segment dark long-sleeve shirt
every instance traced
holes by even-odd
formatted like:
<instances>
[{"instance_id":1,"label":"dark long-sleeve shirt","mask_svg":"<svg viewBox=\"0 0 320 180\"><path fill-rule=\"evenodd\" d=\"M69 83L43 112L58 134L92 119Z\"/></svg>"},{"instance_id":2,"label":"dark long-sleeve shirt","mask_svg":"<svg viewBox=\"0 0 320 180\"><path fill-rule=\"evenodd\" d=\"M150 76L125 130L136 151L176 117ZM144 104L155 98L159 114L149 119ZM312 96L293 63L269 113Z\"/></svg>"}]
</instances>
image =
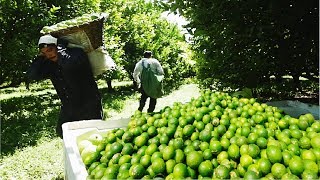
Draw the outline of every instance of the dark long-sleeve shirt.
<instances>
[{"instance_id":1,"label":"dark long-sleeve shirt","mask_svg":"<svg viewBox=\"0 0 320 180\"><path fill-rule=\"evenodd\" d=\"M70 114L67 116L73 117L73 119L85 119L88 117L82 117L82 115L89 111L96 112L96 108L101 108L101 97L91 69L87 54L83 50L79 48L69 48L65 49L58 49L58 61L54 62L40 57L36 58L29 69L27 73L30 79L39 80L45 79L49 78L52 82L54 86L61 101L64 112Z\"/></svg>"}]
</instances>

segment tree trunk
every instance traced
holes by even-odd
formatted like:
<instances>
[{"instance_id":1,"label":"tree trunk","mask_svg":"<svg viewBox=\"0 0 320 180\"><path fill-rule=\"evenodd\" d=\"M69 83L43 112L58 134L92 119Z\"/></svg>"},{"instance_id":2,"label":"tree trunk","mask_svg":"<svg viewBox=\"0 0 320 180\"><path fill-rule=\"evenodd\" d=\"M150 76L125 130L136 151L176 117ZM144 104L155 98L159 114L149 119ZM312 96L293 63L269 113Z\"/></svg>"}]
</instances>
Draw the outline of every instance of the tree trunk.
<instances>
[{"instance_id":1,"label":"tree trunk","mask_svg":"<svg viewBox=\"0 0 320 180\"><path fill-rule=\"evenodd\" d=\"M108 92L113 92L114 90L112 86L112 80L107 80Z\"/></svg>"},{"instance_id":2,"label":"tree trunk","mask_svg":"<svg viewBox=\"0 0 320 180\"><path fill-rule=\"evenodd\" d=\"M299 90L300 92L301 88L301 85L299 79L299 75L295 75L297 74L291 76L293 76L293 85L295 90Z\"/></svg>"}]
</instances>

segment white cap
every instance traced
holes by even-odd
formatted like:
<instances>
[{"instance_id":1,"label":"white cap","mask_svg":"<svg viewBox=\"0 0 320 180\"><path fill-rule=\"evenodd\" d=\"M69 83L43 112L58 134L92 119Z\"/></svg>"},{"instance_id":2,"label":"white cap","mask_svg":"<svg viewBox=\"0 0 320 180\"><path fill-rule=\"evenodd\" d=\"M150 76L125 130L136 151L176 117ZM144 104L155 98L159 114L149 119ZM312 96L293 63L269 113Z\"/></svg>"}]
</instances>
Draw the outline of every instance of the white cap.
<instances>
[{"instance_id":1,"label":"white cap","mask_svg":"<svg viewBox=\"0 0 320 180\"><path fill-rule=\"evenodd\" d=\"M54 37L50 35L43 35L45 36L41 36L39 40L38 45L43 44L53 44L57 45L57 38Z\"/></svg>"}]
</instances>

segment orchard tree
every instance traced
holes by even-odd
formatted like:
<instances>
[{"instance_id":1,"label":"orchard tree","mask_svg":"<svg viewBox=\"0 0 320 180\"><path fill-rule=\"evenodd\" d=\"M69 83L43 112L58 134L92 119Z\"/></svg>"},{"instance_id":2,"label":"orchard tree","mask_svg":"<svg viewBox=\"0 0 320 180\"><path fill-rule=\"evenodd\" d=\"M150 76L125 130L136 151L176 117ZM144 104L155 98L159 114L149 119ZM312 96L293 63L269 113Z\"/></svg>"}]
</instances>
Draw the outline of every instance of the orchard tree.
<instances>
[{"instance_id":1,"label":"orchard tree","mask_svg":"<svg viewBox=\"0 0 320 180\"><path fill-rule=\"evenodd\" d=\"M18 85L26 79L24 73L30 65L32 58L39 52L36 46L42 27L55 24L64 20L67 20L86 13L99 12L103 12L109 14L104 26L104 42L109 53L116 63L119 68L115 71L109 71L103 75L96 78L104 78L108 81L108 86L111 87L111 79L117 79L132 78L132 73L135 64L141 57L144 50L150 50L154 52L155 57L159 59L163 66L166 74L164 81L168 88L176 87L180 84L182 79L192 73L193 67L187 62L189 56L185 56L188 50L188 46L176 25L168 23L166 19L160 17L163 10L151 3L143 0L95 0L83 1L79 0L55 1L33 1L21 0L14 3L2 2L2 8L6 11L0 11L1 27L3 27L1 33L2 42L1 57L1 67L5 67L1 73L0 84Z\"/></svg>"},{"instance_id":2,"label":"orchard tree","mask_svg":"<svg viewBox=\"0 0 320 180\"><path fill-rule=\"evenodd\" d=\"M15 86L26 80L24 73L30 64L33 57L38 53L37 42L41 35L40 32L43 26L50 25L81 15L85 13L98 11L97 7L99 7L98 1L93 0L84 2L79 0L70 0L60 1L56 0L52 1L44 0L35 1L25 0L1 0L0 5L1 9L0 14L0 24L1 28L0 35L1 71L0 82L0 86Z\"/></svg>"},{"instance_id":3,"label":"orchard tree","mask_svg":"<svg viewBox=\"0 0 320 180\"><path fill-rule=\"evenodd\" d=\"M125 72L130 79L133 80L133 76L132 76L135 65L142 57L144 51L151 50L156 58L161 62L165 72L165 76L164 83L168 89L176 87L181 84L183 78L188 77L194 71L192 65L188 63L189 57L186 53L189 49L189 47L180 31L176 25L170 23L160 15L164 11L152 3L142 0L117 0L113 1L101 1L101 11L105 12L109 14L105 27L105 43L108 50L118 66L122 68L121 72Z\"/></svg>"},{"instance_id":4,"label":"orchard tree","mask_svg":"<svg viewBox=\"0 0 320 180\"><path fill-rule=\"evenodd\" d=\"M194 37L194 48L198 55L197 74L201 84L206 87L217 87L221 89L228 87L234 89L247 87L255 89L263 88L264 91L274 87L282 87L284 83L282 76L287 75L293 76L293 88L285 87L283 91L296 91L301 88L299 76L307 77L311 83L302 84L304 91L313 83L317 84L313 90L318 93L319 85L319 8L319 1L315 0L306 1L290 0L283 0L259 1L255 0L247 1L242 0L234 1L227 1L213 0L209 1L201 0L197 1L191 0L170 0L166 3L161 4L174 12L178 12L182 15L190 22L186 27ZM277 78L275 80L269 77Z\"/></svg>"}]
</instances>

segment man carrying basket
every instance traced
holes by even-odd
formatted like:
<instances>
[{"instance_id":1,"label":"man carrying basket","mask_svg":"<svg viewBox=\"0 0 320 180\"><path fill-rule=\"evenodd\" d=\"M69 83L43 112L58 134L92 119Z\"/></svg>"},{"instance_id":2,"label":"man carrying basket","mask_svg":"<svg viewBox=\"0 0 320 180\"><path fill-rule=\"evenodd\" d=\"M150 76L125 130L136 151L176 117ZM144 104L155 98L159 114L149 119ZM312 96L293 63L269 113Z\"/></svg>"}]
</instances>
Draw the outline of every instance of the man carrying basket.
<instances>
[{"instance_id":1,"label":"man carrying basket","mask_svg":"<svg viewBox=\"0 0 320 180\"><path fill-rule=\"evenodd\" d=\"M58 43L58 39L50 35L45 35L40 38L38 44L40 52L40 55L35 58L30 68L28 69L27 74L29 78L35 80L50 79L61 101L61 108L59 118L56 129L57 134L62 138L62 124L66 122L82 120L98 119L102 119L103 114L101 102L101 96L94 78L87 54L80 48L69 48L65 45Z\"/></svg>"}]
</instances>

